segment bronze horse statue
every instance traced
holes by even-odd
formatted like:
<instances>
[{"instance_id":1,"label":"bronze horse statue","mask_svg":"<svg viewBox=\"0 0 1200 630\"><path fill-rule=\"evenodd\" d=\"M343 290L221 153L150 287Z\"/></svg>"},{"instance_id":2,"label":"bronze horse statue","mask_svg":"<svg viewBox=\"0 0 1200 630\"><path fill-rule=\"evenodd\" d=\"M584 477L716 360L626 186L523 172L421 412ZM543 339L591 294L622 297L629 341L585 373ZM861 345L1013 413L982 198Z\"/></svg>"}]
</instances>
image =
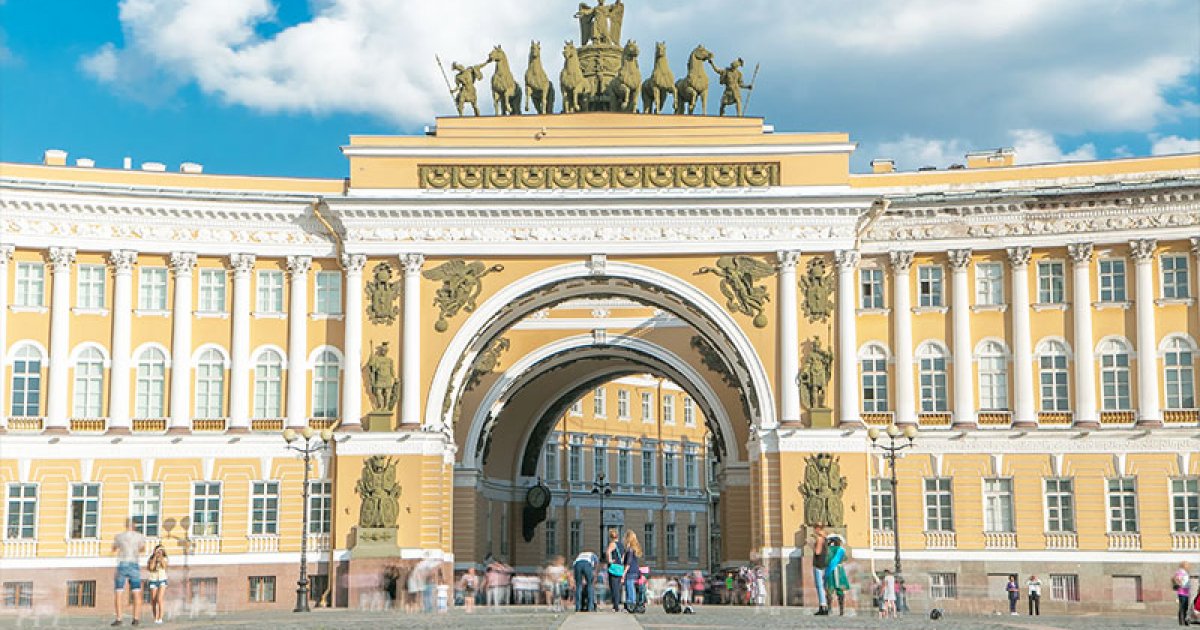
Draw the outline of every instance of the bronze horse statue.
<instances>
[{"instance_id":1,"label":"bronze horse statue","mask_svg":"<svg viewBox=\"0 0 1200 630\"><path fill-rule=\"evenodd\" d=\"M525 74L525 102L524 111L529 112L531 100L537 114L553 114L555 95L553 83L549 79L541 60L541 49L540 42L533 41L530 48L528 68Z\"/></svg>"},{"instance_id":2,"label":"bronze horse statue","mask_svg":"<svg viewBox=\"0 0 1200 630\"><path fill-rule=\"evenodd\" d=\"M560 74L560 88L562 92L562 113L571 113L583 111L595 93L595 85L584 76L575 46L572 41L567 41L563 49L564 67Z\"/></svg>"},{"instance_id":3,"label":"bronze horse statue","mask_svg":"<svg viewBox=\"0 0 1200 630\"><path fill-rule=\"evenodd\" d=\"M668 62L665 42L658 42L656 46L655 61L651 76L644 81L642 87L642 113L660 113L666 109L666 100L668 95L674 95L677 99L675 79Z\"/></svg>"},{"instance_id":4,"label":"bronze horse statue","mask_svg":"<svg viewBox=\"0 0 1200 630\"><path fill-rule=\"evenodd\" d=\"M511 71L507 56L498 44L489 55L488 62L497 64L492 79L492 92L494 104L494 114L499 115L514 115L520 113L521 97L521 89Z\"/></svg>"},{"instance_id":5,"label":"bronze horse statue","mask_svg":"<svg viewBox=\"0 0 1200 630\"><path fill-rule=\"evenodd\" d=\"M700 44L692 52L689 57L687 66L688 70L687 75L676 83L675 114L695 114L698 99L701 105L701 112L706 115L707 111L707 96L709 85L709 79L705 67L705 63L713 59L714 55Z\"/></svg>"},{"instance_id":6,"label":"bronze horse statue","mask_svg":"<svg viewBox=\"0 0 1200 630\"><path fill-rule=\"evenodd\" d=\"M610 85L609 90L612 97L612 103L613 111L636 112L638 97L641 84L641 75L638 63L638 57L640 51L635 41L629 39L623 51L622 63L616 76Z\"/></svg>"}]
</instances>

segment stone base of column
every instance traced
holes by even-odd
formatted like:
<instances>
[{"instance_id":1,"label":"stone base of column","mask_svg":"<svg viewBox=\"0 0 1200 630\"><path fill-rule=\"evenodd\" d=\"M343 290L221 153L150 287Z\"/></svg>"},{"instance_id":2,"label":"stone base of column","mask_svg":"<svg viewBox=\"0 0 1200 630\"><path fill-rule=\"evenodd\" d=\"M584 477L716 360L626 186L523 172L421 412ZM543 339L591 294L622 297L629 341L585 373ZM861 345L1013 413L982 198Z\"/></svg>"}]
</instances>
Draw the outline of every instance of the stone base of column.
<instances>
[{"instance_id":1,"label":"stone base of column","mask_svg":"<svg viewBox=\"0 0 1200 630\"><path fill-rule=\"evenodd\" d=\"M806 424L799 420L792 421L781 421L778 426L781 428L796 429L809 428Z\"/></svg>"},{"instance_id":2,"label":"stone base of column","mask_svg":"<svg viewBox=\"0 0 1200 630\"><path fill-rule=\"evenodd\" d=\"M865 428L865 424L860 420L843 420L839 422L839 423L837 428L841 429L850 430Z\"/></svg>"},{"instance_id":3,"label":"stone base of column","mask_svg":"<svg viewBox=\"0 0 1200 630\"><path fill-rule=\"evenodd\" d=\"M951 430L966 431L973 430L977 430L979 427L977 423L973 422L953 422L951 425Z\"/></svg>"},{"instance_id":4,"label":"stone base of column","mask_svg":"<svg viewBox=\"0 0 1200 630\"><path fill-rule=\"evenodd\" d=\"M169 435L178 435L191 434L192 432L191 427L179 427L168 427L166 434Z\"/></svg>"},{"instance_id":5,"label":"stone base of column","mask_svg":"<svg viewBox=\"0 0 1200 630\"><path fill-rule=\"evenodd\" d=\"M1149 419L1147 420L1140 420L1135 424L1136 428L1141 428L1152 429L1163 428L1164 424L1162 420Z\"/></svg>"},{"instance_id":6,"label":"stone base of column","mask_svg":"<svg viewBox=\"0 0 1200 630\"><path fill-rule=\"evenodd\" d=\"M1040 425L1035 421L1014 421L1011 425L1012 428L1017 429L1036 429Z\"/></svg>"},{"instance_id":7,"label":"stone base of column","mask_svg":"<svg viewBox=\"0 0 1200 630\"><path fill-rule=\"evenodd\" d=\"M1083 421L1077 421L1073 423L1072 427L1078 429L1095 430L1100 428L1100 422L1093 420L1085 420Z\"/></svg>"},{"instance_id":8,"label":"stone base of column","mask_svg":"<svg viewBox=\"0 0 1200 630\"><path fill-rule=\"evenodd\" d=\"M423 430L423 425L419 423L402 423L397 425L396 431L401 432L418 432Z\"/></svg>"},{"instance_id":9,"label":"stone base of column","mask_svg":"<svg viewBox=\"0 0 1200 630\"><path fill-rule=\"evenodd\" d=\"M337 430L338 432L351 433L360 433L365 431L360 423L355 423L353 424L342 424L338 425Z\"/></svg>"},{"instance_id":10,"label":"stone base of column","mask_svg":"<svg viewBox=\"0 0 1200 630\"><path fill-rule=\"evenodd\" d=\"M45 435L66 435L70 433L69 428L65 427L57 427L47 427L41 432Z\"/></svg>"},{"instance_id":11,"label":"stone base of column","mask_svg":"<svg viewBox=\"0 0 1200 630\"><path fill-rule=\"evenodd\" d=\"M225 433L230 434L247 434L251 433L251 429L248 427L242 426L228 427Z\"/></svg>"},{"instance_id":12,"label":"stone base of column","mask_svg":"<svg viewBox=\"0 0 1200 630\"><path fill-rule=\"evenodd\" d=\"M132 430L128 427L109 427L105 434L108 435L116 435L120 436L125 435L132 435Z\"/></svg>"}]
</instances>

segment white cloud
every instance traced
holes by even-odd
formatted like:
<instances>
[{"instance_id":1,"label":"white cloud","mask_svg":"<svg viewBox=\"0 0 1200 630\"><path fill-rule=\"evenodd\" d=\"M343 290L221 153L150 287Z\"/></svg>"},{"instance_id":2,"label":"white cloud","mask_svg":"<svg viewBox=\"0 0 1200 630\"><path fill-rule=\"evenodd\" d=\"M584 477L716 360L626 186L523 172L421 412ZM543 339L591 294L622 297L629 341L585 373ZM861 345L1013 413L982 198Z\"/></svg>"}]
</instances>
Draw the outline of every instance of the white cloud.
<instances>
[{"instance_id":1,"label":"white cloud","mask_svg":"<svg viewBox=\"0 0 1200 630\"><path fill-rule=\"evenodd\" d=\"M120 62L115 48L111 43L107 43L95 52L81 59L81 67L91 76L101 82L115 82L118 78L119 66Z\"/></svg>"},{"instance_id":2,"label":"white cloud","mask_svg":"<svg viewBox=\"0 0 1200 630\"><path fill-rule=\"evenodd\" d=\"M1096 159L1096 147L1091 143L1086 143L1069 152L1063 150L1054 139L1053 135L1045 131L1030 129L1022 129L1009 132L1015 152L1015 161L1019 164L1032 164L1067 161L1083 161Z\"/></svg>"},{"instance_id":3,"label":"white cloud","mask_svg":"<svg viewBox=\"0 0 1200 630\"><path fill-rule=\"evenodd\" d=\"M923 167L931 166L943 169L954 163L965 163L965 154L971 150L963 139L952 139L946 140L904 136L898 140L879 143L870 158L887 158L896 160L897 168L901 170L913 170Z\"/></svg>"},{"instance_id":4,"label":"white cloud","mask_svg":"<svg viewBox=\"0 0 1200 630\"><path fill-rule=\"evenodd\" d=\"M1152 144L1151 151L1152 155L1165 155L1185 153L1195 153L1200 152L1200 138L1186 138L1175 135L1160 137L1151 135Z\"/></svg>"}]
</instances>

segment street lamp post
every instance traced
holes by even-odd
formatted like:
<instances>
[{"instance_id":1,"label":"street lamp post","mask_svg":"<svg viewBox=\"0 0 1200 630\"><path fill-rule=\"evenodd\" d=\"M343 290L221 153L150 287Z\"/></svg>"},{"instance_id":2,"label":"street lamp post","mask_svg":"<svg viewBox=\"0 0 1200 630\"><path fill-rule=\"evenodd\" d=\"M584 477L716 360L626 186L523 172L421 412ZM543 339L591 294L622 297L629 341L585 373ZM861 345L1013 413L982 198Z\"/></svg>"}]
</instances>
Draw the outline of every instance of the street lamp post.
<instances>
[{"instance_id":1,"label":"street lamp post","mask_svg":"<svg viewBox=\"0 0 1200 630\"><path fill-rule=\"evenodd\" d=\"M913 425L909 425L901 429L892 423L883 433L888 437L888 445L877 442L882 432L877 428L873 427L867 432L873 446L883 451L883 457L889 461L891 472L891 487L893 523L894 572L898 581L901 575L901 561L898 525L898 505L896 460L899 453L907 448L913 448L918 429ZM897 438L906 438L908 442L897 443Z\"/></svg>"},{"instance_id":2,"label":"street lamp post","mask_svg":"<svg viewBox=\"0 0 1200 630\"><path fill-rule=\"evenodd\" d=\"M302 524L300 554L300 569L297 592L297 597L294 612L309 612L309 583L307 569L308 506L310 493L309 485L311 462L313 456L328 447L328 443L334 438L329 428L318 432L310 427L306 427L300 431L286 429L283 433L283 438L287 443L287 448L302 454L304 462L302 517Z\"/></svg>"},{"instance_id":3,"label":"street lamp post","mask_svg":"<svg viewBox=\"0 0 1200 630\"><path fill-rule=\"evenodd\" d=\"M599 496L600 514L599 520L600 538L600 548L603 549L605 545L604 502L606 496L611 496L612 492L610 483L606 481L606 475L602 472L592 484L591 493Z\"/></svg>"}]
</instances>

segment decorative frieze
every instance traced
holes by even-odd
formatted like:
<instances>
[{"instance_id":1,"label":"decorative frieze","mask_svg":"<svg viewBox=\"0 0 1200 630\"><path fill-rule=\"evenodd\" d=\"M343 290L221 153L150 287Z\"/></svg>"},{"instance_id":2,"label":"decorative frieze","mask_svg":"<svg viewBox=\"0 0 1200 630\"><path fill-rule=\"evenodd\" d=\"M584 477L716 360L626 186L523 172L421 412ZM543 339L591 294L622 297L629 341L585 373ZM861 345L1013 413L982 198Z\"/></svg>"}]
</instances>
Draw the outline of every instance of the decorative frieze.
<instances>
[{"instance_id":1,"label":"decorative frieze","mask_svg":"<svg viewBox=\"0 0 1200 630\"><path fill-rule=\"evenodd\" d=\"M779 185L780 167L776 162L737 164L683 164L571 165L422 165L418 167L420 186L426 189L605 189L704 188L760 187Z\"/></svg>"}]
</instances>

